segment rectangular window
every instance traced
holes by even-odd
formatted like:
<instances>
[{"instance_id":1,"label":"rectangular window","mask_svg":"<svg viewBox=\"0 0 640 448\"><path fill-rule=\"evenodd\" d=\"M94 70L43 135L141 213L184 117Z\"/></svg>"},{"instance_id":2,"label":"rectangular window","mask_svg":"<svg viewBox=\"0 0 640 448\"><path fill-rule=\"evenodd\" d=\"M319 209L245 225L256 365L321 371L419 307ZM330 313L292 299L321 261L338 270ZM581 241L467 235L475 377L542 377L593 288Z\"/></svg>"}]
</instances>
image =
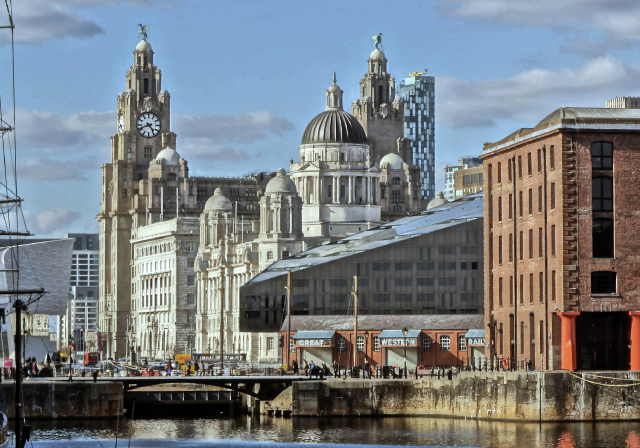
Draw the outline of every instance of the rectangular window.
<instances>
[{"instance_id":1,"label":"rectangular window","mask_svg":"<svg viewBox=\"0 0 640 448\"><path fill-rule=\"evenodd\" d=\"M539 274L539 302L541 302L541 304L544 300L544 293L543 295L544 287L544 275L541 271Z\"/></svg>"},{"instance_id":2,"label":"rectangular window","mask_svg":"<svg viewBox=\"0 0 640 448\"><path fill-rule=\"evenodd\" d=\"M510 263L513 262L514 249L513 246L513 234L509 234L509 261Z\"/></svg>"},{"instance_id":3,"label":"rectangular window","mask_svg":"<svg viewBox=\"0 0 640 448\"><path fill-rule=\"evenodd\" d=\"M529 215L532 215L533 211L533 198L532 189L529 189L528 192L528 200L529 208L528 206Z\"/></svg>"},{"instance_id":4,"label":"rectangular window","mask_svg":"<svg viewBox=\"0 0 640 448\"><path fill-rule=\"evenodd\" d=\"M529 232L529 259L531 260L533 259L534 245L533 233L533 229L530 229Z\"/></svg>"},{"instance_id":5,"label":"rectangular window","mask_svg":"<svg viewBox=\"0 0 640 448\"><path fill-rule=\"evenodd\" d=\"M467 348L465 335L459 335L458 338L458 343L459 351L467 351Z\"/></svg>"},{"instance_id":6,"label":"rectangular window","mask_svg":"<svg viewBox=\"0 0 640 448\"><path fill-rule=\"evenodd\" d=\"M327 185L327 196L328 198L332 198L332 185Z\"/></svg>"},{"instance_id":7,"label":"rectangular window","mask_svg":"<svg viewBox=\"0 0 640 448\"><path fill-rule=\"evenodd\" d=\"M502 236L501 234L498 238L498 261L500 265L503 263L503 249Z\"/></svg>"},{"instance_id":8,"label":"rectangular window","mask_svg":"<svg viewBox=\"0 0 640 448\"><path fill-rule=\"evenodd\" d=\"M373 350L377 352L381 351L380 344L380 340L378 336L374 336L373 339Z\"/></svg>"},{"instance_id":9,"label":"rectangular window","mask_svg":"<svg viewBox=\"0 0 640 448\"><path fill-rule=\"evenodd\" d=\"M507 162L508 172L508 181L512 181L512 166L510 162L510 161Z\"/></svg>"},{"instance_id":10,"label":"rectangular window","mask_svg":"<svg viewBox=\"0 0 640 448\"><path fill-rule=\"evenodd\" d=\"M538 149L537 152L537 160L538 164L537 167L537 171L540 172L542 171L542 153L541 149Z\"/></svg>"},{"instance_id":11,"label":"rectangular window","mask_svg":"<svg viewBox=\"0 0 640 448\"><path fill-rule=\"evenodd\" d=\"M509 220L513 219L513 195L511 194L509 194L509 201L508 212L508 216Z\"/></svg>"},{"instance_id":12,"label":"rectangular window","mask_svg":"<svg viewBox=\"0 0 640 448\"><path fill-rule=\"evenodd\" d=\"M523 261L524 253L523 246L524 248L523 241L523 231L520 231L519 236L519 260L522 261Z\"/></svg>"},{"instance_id":13,"label":"rectangular window","mask_svg":"<svg viewBox=\"0 0 640 448\"><path fill-rule=\"evenodd\" d=\"M187 294L187 305L195 305L195 294L191 293Z\"/></svg>"},{"instance_id":14,"label":"rectangular window","mask_svg":"<svg viewBox=\"0 0 640 448\"><path fill-rule=\"evenodd\" d=\"M552 301L555 302L556 300L556 272L555 270L551 272L551 277Z\"/></svg>"},{"instance_id":15,"label":"rectangular window","mask_svg":"<svg viewBox=\"0 0 640 448\"><path fill-rule=\"evenodd\" d=\"M498 197L498 221L501 222L502 220L502 197Z\"/></svg>"},{"instance_id":16,"label":"rectangular window","mask_svg":"<svg viewBox=\"0 0 640 448\"><path fill-rule=\"evenodd\" d=\"M521 274L519 279L520 283L520 287L519 296L520 294L519 301L522 306L524 303L524 276L522 275Z\"/></svg>"},{"instance_id":17,"label":"rectangular window","mask_svg":"<svg viewBox=\"0 0 640 448\"><path fill-rule=\"evenodd\" d=\"M527 157L528 161L528 175L531 176L532 174L532 157L530 152L529 152Z\"/></svg>"},{"instance_id":18,"label":"rectangular window","mask_svg":"<svg viewBox=\"0 0 640 448\"><path fill-rule=\"evenodd\" d=\"M539 229L539 245L538 243L539 249L539 258L542 258L543 256L543 229L541 226Z\"/></svg>"},{"instance_id":19,"label":"rectangular window","mask_svg":"<svg viewBox=\"0 0 640 448\"><path fill-rule=\"evenodd\" d=\"M615 294L617 289L616 288L616 273L609 271L599 271L591 273L591 294Z\"/></svg>"},{"instance_id":20,"label":"rectangular window","mask_svg":"<svg viewBox=\"0 0 640 448\"><path fill-rule=\"evenodd\" d=\"M512 276L510 276L510 288L509 292L510 302L510 306L513 306L514 304L514 277Z\"/></svg>"},{"instance_id":21,"label":"rectangular window","mask_svg":"<svg viewBox=\"0 0 640 448\"><path fill-rule=\"evenodd\" d=\"M272 337L268 337L267 340L267 350L269 350L269 351L274 349L274 338Z\"/></svg>"},{"instance_id":22,"label":"rectangular window","mask_svg":"<svg viewBox=\"0 0 640 448\"><path fill-rule=\"evenodd\" d=\"M423 338L423 351L430 351L431 349L431 339L429 335L425 335Z\"/></svg>"},{"instance_id":23,"label":"rectangular window","mask_svg":"<svg viewBox=\"0 0 640 448\"><path fill-rule=\"evenodd\" d=\"M555 256L556 254L556 238L555 225L553 225L552 224L550 233L551 233L550 243L551 247L551 256Z\"/></svg>"},{"instance_id":24,"label":"rectangular window","mask_svg":"<svg viewBox=\"0 0 640 448\"><path fill-rule=\"evenodd\" d=\"M502 181L501 180L501 162L498 162L497 167L497 182L499 185Z\"/></svg>"},{"instance_id":25,"label":"rectangular window","mask_svg":"<svg viewBox=\"0 0 640 448\"><path fill-rule=\"evenodd\" d=\"M518 177L521 178L522 178L523 173L522 168L522 160L521 156L518 156Z\"/></svg>"},{"instance_id":26,"label":"rectangular window","mask_svg":"<svg viewBox=\"0 0 640 448\"><path fill-rule=\"evenodd\" d=\"M499 306L502 307L503 305L503 279L501 276L499 279L498 286L498 290Z\"/></svg>"},{"instance_id":27,"label":"rectangular window","mask_svg":"<svg viewBox=\"0 0 640 448\"><path fill-rule=\"evenodd\" d=\"M195 276L191 275L188 275L187 278L187 286L195 286Z\"/></svg>"},{"instance_id":28,"label":"rectangular window","mask_svg":"<svg viewBox=\"0 0 640 448\"><path fill-rule=\"evenodd\" d=\"M127 197L127 189L123 189L122 192L122 197L126 199Z\"/></svg>"},{"instance_id":29,"label":"rectangular window","mask_svg":"<svg viewBox=\"0 0 640 448\"><path fill-rule=\"evenodd\" d=\"M555 169L555 154L554 147L555 146L551 145L549 151L550 163L550 167L551 169Z\"/></svg>"},{"instance_id":30,"label":"rectangular window","mask_svg":"<svg viewBox=\"0 0 640 448\"><path fill-rule=\"evenodd\" d=\"M529 278L529 302L532 303L534 302L534 274L532 273L530 273Z\"/></svg>"},{"instance_id":31,"label":"rectangular window","mask_svg":"<svg viewBox=\"0 0 640 448\"><path fill-rule=\"evenodd\" d=\"M339 352L345 352L346 347L346 340L344 336L339 336L338 343L338 348Z\"/></svg>"},{"instance_id":32,"label":"rectangular window","mask_svg":"<svg viewBox=\"0 0 640 448\"><path fill-rule=\"evenodd\" d=\"M551 183L550 188L550 209L553 210L555 209L555 183Z\"/></svg>"},{"instance_id":33,"label":"rectangular window","mask_svg":"<svg viewBox=\"0 0 640 448\"><path fill-rule=\"evenodd\" d=\"M450 336L446 335L441 335L440 338L440 351L450 351Z\"/></svg>"},{"instance_id":34,"label":"rectangular window","mask_svg":"<svg viewBox=\"0 0 640 448\"><path fill-rule=\"evenodd\" d=\"M603 176L593 177L593 192L592 196L593 202L593 211L608 212L613 211L613 181L611 177Z\"/></svg>"},{"instance_id":35,"label":"rectangular window","mask_svg":"<svg viewBox=\"0 0 640 448\"><path fill-rule=\"evenodd\" d=\"M544 351L544 340L545 342L544 333L544 321L541 320L539 323L539 354L543 355Z\"/></svg>"},{"instance_id":36,"label":"rectangular window","mask_svg":"<svg viewBox=\"0 0 640 448\"><path fill-rule=\"evenodd\" d=\"M519 191L519 217L523 217L523 192L521 191Z\"/></svg>"},{"instance_id":37,"label":"rectangular window","mask_svg":"<svg viewBox=\"0 0 640 448\"><path fill-rule=\"evenodd\" d=\"M359 336L361 335L357 336L357 351L360 352L364 352L365 346L364 336Z\"/></svg>"},{"instance_id":38,"label":"rectangular window","mask_svg":"<svg viewBox=\"0 0 640 448\"><path fill-rule=\"evenodd\" d=\"M543 210L543 191L542 186L539 186L538 189L538 211L540 214Z\"/></svg>"},{"instance_id":39,"label":"rectangular window","mask_svg":"<svg viewBox=\"0 0 640 448\"><path fill-rule=\"evenodd\" d=\"M524 321L521 321L520 330L520 353L523 354L524 354Z\"/></svg>"},{"instance_id":40,"label":"rectangular window","mask_svg":"<svg viewBox=\"0 0 640 448\"><path fill-rule=\"evenodd\" d=\"M614 258L614 220L607 218L597 218L593 220L593 230L592 234L593 238L593 258Z\"/></svg>"},{"instance_id":41,"label":"rectangular window","mask_svg":"<svg viewBox=\"0 0 640 448\"><path fill-rule=\"evenodd\" d=\"M592 144L592 168L595 169L609 170L613 168L613 150L612 143L608 142L596 142Z\"/></svg>"},{"instance_id":42,"label":"rectangular window","mask_svg":"<svg viewBox=\"0 0 640 448\"><path fill-rule=\"evenodd\" d=\"M343 198L345 197L346 191L346 187L345 185L341 185L340 188L340 197Z\"/></svg>"}]
</instances>

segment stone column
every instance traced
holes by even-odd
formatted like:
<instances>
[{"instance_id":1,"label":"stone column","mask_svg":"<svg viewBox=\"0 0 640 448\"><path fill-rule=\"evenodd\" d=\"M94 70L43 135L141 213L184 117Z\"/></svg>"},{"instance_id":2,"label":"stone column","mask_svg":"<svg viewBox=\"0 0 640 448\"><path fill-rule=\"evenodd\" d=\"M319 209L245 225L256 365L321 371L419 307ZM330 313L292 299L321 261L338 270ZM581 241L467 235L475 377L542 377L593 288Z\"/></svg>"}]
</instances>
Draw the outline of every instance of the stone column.
<instances>
[{"instance_id":1,"label":"stone column","mask_svg":"<svg viewBox=\"0 0 640 448\"><path fill-rule=\"evenodd\" d=\"M558 312L557 315L561 317L561 368L564 369L573 371L577 369L576 346L576 334L575 321L576 317L580 315L580 312Z\"/></svg>"},{"instance_id":2,"label":"stone column","mask_svg":"<svg viewBox=\"0 0 640 448\"><path fill-rule=\"evenodd\" d=\"M351 175L349 175L348 178L348 201L347 201L350 205L353 201L354 179L355 178Z\"/></svg>"},{"instance_id":3,"label":"stone column","mask_svg":"<svg viewBox=\"0 0 640 448\"><path fill-rule=\"evenodd\" d=\"M317 204L323 203L324 193L324 176L321 174L320 173L319 180L319 193L316 202Z\"/></svg>"},{"instance_id":4,"label":"stone column","mask_svg":"<svg viewBox=\"0 0 640 448\"><path fill-rule=\"evenodd\" d=\"M338 176L334 176L333 179L333 196L332 201L334 204L338 202L337 200L338 196L338 184L339 178Z\"/></svg>"},{"instance_id":5,"label":"stone column","mask_svg":"<svg viewBox=\"0 0 640 448\"><path fill-rule=\"evenodd\" d=\"M631 317L630 345L631 343L630 355L631 361L630 370L640 370L640 311L632 311L628 313Z\"/></svg>"}]
</instances>

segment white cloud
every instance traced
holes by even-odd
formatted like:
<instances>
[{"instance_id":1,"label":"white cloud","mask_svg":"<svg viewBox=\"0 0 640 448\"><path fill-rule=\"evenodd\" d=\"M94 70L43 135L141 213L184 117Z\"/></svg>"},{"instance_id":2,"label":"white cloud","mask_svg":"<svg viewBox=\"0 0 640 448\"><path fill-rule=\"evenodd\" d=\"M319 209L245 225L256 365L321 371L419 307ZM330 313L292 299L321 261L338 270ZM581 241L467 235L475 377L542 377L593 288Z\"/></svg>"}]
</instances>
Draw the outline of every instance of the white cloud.
<instances>
[{"instance_id":1,"label":"white cloud","mask_svg":"<svg viewBox=\"0 0 640 448\"><path fill-rule=\"evenodd\" d=\"M13 12L13 19L16 26L14 35L16 43L39 44L49 40L64 38L68 36L78 38L90 38L105 31L99 24L83 16L81 9L106 5L111 6L116 6L120 3L127 3L139 6L150 6L153 2L146 0L60 0L56 1L42 0L25 0L14 3ZM0 44L10 43L10 35L3 32L0 36ZM8 19L3 6L0 16L4 25Z\"/></svg>"},{"instance_id":2,"label":"white cloud","mask_svg":"<svg viewBox=\"0 0 640 448\"><path fill-rule=\"evenodd\" d=\"M80 213L68 209L60 208L52 208L36 214L31 218L30 213L28 216L29 227L32 232L39 236L49 235L59 229L66 229L81 217Z\"/></svg>"},{"instance_id":3,"label":"white cloud","mask_svg":"<svg viewBox=\"0 0 640 448\"><path fill-rule=\"evenodd\" d=\"M532 125L557 108L563 106L604 107L604 100L617 96L628 95L637 89L637 80L640 75L640 67L624 63L611 56L603 56L588 61L581 67L556 71L541 69L534 69L506 78L467 82L445 77L438 79L437 113L436 118L440 124L455 128L496 126L496 120L509 119L526 122Z\"/></svg>"},{"instance_id":4,"label":"white cloud","mask_svg":"<svg viewBox=\"0 0 640 448\"><path fill-rule=\"evenodd\" d=\"M550 28L562 31L569 31L586 34L594 30L600 30L612 39L617 41L640 40L640 3L634 0L481 0L439 0L447 13L463 18L473 18L489 20L495 22L521 26Z\"/></svg>"}]
</instances>

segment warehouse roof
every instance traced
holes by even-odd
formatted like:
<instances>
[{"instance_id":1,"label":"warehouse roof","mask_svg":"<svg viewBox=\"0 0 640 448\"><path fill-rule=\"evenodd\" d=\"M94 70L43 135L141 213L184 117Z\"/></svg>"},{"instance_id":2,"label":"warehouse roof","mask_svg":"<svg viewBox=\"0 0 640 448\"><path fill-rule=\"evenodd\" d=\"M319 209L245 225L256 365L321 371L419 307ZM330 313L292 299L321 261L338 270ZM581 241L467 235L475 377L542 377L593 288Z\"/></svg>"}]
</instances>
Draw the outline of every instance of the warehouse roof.
<instances>
[{"instance_id":1,"label":"warehouse roof","mask_svg":"<svg viewBox=\"0 0 640 448\"><path fill-rule=\"evenodd\" d=\"M401 330L405 327L414 330L466 330L484 327L484 318L482 314L475 315L467 314L454 314L450 315L362 315L358 317L358 331ZM337 331L354 330L354 316L319 315L299 316L293 315L291 322L291 332L306 331ZM287 321L286 317L280 331L287 331Z\"/></svg>"}]
</instances>

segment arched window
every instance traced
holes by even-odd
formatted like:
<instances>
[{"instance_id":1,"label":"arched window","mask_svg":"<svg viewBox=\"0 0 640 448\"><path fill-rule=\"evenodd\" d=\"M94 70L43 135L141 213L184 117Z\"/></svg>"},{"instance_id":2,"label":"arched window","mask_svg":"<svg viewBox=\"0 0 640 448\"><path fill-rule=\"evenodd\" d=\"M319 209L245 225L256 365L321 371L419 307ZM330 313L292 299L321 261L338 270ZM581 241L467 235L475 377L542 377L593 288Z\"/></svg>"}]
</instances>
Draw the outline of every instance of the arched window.
<instances>
[{"instance_id":1,"label":"arched window","mask_svg":"<svg viewBox=\"0 0 640 448\"><path fill-rule=\"evenodd\" d=\"M168 173L167 178L167 180L171 181L175 181L177 179L177 175L174 173Z\"/></svg>"},{"instance_id":2,"label":"arched window","mask_svg":"<svg viewBox=\"0 0 640 448\"><path fill-rule=\"evenodd\" d=\"M614 223L613 219L605 218L598 218L593 220L593 258L614 258Z\"/></svg>"},{"instance_id":3,"label":"arched window","mask_svg":"<svg viewBox=\"0 0 640 448\"><path fill-rule=\"evenodd\" d=\"M613 169L613 147L612 143L608 142L594 142L591 149L592 155L592 169L599 169L608 170Z\"/></svg>"},{"instance_id":4,"label":"arched window","mask_svg":"<svg viewBox=\"0 0 640 448\"><path fill-rule=\"evenodd\" d=\"M597 271L591 273L591 294L615 294L617 290L616 287L616 273L609 271Z\"/></svg>"},{"instance_id":5,"label":"arched window","mask_svg":"<svg viewBox=\"0 0 640 448\"><path fill-rule=\"evenodd\" d=\"M593 180L592 198L593 202L593 212L608 212L613 211L613 181L611 177L607 176L595 176Z\"/></svg>"}]
</instances>

